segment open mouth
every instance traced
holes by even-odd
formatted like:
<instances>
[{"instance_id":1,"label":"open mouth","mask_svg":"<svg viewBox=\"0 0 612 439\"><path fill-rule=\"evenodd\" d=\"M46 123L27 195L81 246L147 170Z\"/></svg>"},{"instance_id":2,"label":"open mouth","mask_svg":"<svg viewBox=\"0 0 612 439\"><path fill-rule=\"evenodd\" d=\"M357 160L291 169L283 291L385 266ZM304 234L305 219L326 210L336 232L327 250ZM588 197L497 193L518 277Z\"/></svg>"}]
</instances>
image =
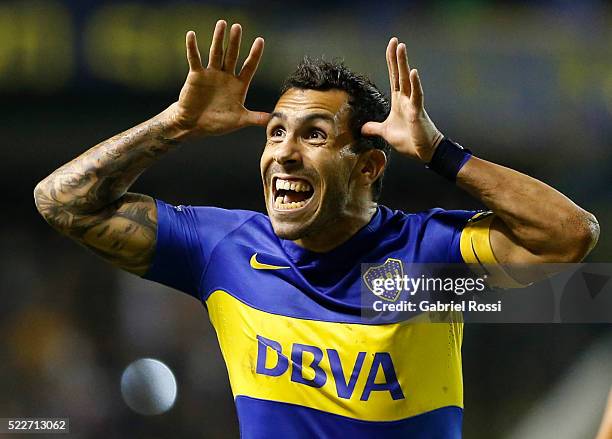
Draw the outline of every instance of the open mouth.
<instances>
[{"instance_id":1,"label":"open mouth","mask_svg":"<svg viewBox=\"0 0 612 439\"><path fill-rule=\"evenodd\" d=\"M292 210L299 209L307 205L314 193L314 191L311 184L305 180L297 178L286 178L274 177L272 182L273 190L274 208L277 210Z\"/></svg>"}]
</instances>

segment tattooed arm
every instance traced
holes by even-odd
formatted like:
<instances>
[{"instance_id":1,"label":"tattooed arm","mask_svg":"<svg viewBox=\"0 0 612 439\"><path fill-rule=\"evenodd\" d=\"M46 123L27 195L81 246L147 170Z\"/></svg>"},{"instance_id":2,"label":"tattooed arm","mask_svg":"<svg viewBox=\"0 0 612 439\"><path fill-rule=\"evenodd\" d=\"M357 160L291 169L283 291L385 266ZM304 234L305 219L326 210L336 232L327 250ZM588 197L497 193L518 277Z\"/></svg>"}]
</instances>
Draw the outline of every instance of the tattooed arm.
<instances>
[{"instance_id":1,"label":"tattooed arm","mask_svg":"<svg viewBox=\"0 0 612 439\"><path fill-rule=\"evenodd\" d=\"M141 275L146 271L151 260L156 236L157 217L155 203L151 197L126 192L135 179L160 156L177 146L179 131L170 127L164 120L164 113L155 118L103 142L58 169L38 184L34 192L37 208L46 221L57 230L85 245L108 261L128 271Z\"/></svg>"},{"instance_id":2,"label":"tattooed arm","mask_svg":"<svg viewBox=\"0 0 612 439\"><path fill-rule=\"evenodd\" d=\"M157 214L154 200L148 196L126 192L138 176L160 157L177 146L186 137L221 135L249 125L266 125L270 116L266 113L249 111L244 106L247 91L263 51L263 39L257 37L239 74L235 74L242 30L239 24L232 25L228 45L224 54L223 41L227 24L220 20L215 26L207 68L203 68L194 32L188 32L186 38L187 57L190 70L177 102L153 118L97 145L49 175L36 186L34 193L37 208L46 221L57 230L89 248L106 260L121 268L139 275L145 274L152 260L157 230Z\"/></svg>"}]
</instances>

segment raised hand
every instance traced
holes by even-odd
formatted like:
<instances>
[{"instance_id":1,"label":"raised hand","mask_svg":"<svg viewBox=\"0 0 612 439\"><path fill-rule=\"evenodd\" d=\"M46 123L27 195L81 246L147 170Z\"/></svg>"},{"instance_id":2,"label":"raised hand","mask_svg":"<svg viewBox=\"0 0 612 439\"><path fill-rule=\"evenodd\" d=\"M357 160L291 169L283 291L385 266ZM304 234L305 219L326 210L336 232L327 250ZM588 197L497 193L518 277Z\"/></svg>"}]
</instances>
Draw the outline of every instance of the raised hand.
<instances>
[{"instance_id":1,"label":"raised hand","mask_svg":"<svg viewBox=\"0 0 612 439\"><path fill-rule=\"evenodd\" d=\"M386 120L381 123L375 122L366 122L362 128L362 134L366 136L379 136L383 138L399 152L405 155L416 158L426 163L430 161L437 145L442 140L443 136L433 123L425 111L423 92L417 69L410 69L408 62L406 45L394 37L388 43L386 54L391 91L391 111Z\"/></svg>"},{"instance_id":2,"label":"raised hand","mask_svg":"<svg viewBox=\"0 0 612 439\"><path fill-rule=\"evenodd\" d=\"M238 23L231 26L228 45L224 50L223 44L227 23L220 19L216 24L213 35L207 68L203 67L197 43L195 32L189 31L186 35L186 45L189 73L176 103L171 106L170 117L177 126L188 133L203 136L224 134L251 125L265 126L270 118L268 113L247 110L244 106L247 91L263 53L264 41L261 37L256 38L251 47L250 52L238 74L235 72L241 43L242 29Z\"/></svg>"}]
</instances>

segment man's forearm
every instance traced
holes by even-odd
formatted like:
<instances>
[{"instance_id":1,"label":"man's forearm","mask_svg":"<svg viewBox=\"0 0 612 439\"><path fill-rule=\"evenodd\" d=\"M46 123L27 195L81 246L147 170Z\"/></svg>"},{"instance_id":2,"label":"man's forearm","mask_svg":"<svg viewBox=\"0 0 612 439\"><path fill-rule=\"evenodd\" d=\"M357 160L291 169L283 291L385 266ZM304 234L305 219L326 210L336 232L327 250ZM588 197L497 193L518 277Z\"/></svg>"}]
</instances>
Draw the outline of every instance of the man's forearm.
<instances>
[{"instance_id":1,"label":"man's forearm","mask_svg":"<svg viewBox=\"0 0 612 439\"><path fill-rule=\"evenodd\" d=\"M139 125L113 137L95 146L55 171L39 183L35 190L35 198L37 206L42 215L51 223L61 222L62 211L77 214L94 213L116 201L123 196L138 176L161 156L178 145L178 140L183 133L172 125L167 116L169 109Z\"/></svg>"},{"instance_id":2,"label":"man's forearm","mask_svg":"<svg viewBox=\"0 0 612 439\"><path fill-rule=\"evenodd\" d=\"M256 38L239 73L235 72L242 31L240 25L235 24L231 27L228 45L224 48L224 39L227 23L220 19L215 26L208 67L203 67L194 31L187 32L185 43L189 72L176 102L154 118L101 143L55 171L36 186L34 196L37 208L46 221L57 230L87 247L114 265L138 275L144 275L152 263L156 245L157 229L157 209L155 201L149 196L126 192L137 177L162 155L176 147L179 140L189 136L193 138L225 134L250 125L265 126L270 118L268 113L247 110L244 105L247 91L263 53L264 43L263 38Z\"/></svg>"},{"instance_id":3,"label":"man's forearm","mask_svg":"<svg viewBox=\"0 0 612 439\"><path fill-rule=\"evenodd\" d=\"M582 259L595 244L599 233L599 227L594 216L582 209L561 193L540 181L514 170L480 159L473 157L463 167L457 176L458 185L480 200L495 213L511 233L520 246L536 256L542 256L541 261L554 262L568 262ZM506 262L518 262L513 259Z\"/></svg>"}]
</instances>

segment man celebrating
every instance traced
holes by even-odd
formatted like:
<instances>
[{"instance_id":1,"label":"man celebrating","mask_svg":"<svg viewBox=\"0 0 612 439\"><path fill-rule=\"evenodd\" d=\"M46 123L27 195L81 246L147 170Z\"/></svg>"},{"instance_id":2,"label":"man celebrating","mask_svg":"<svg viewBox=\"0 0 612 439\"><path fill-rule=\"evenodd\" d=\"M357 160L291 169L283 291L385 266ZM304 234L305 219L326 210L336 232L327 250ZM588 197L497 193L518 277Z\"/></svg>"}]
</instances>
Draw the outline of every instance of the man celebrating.
<instances>
[{"instance_id":1,"label":"man celebrating","mask_svg":"<svg viewBox=\"0 0 612 439\"><path fill-rule=\"evenodd\" d=\"M263 52L264 40L257 37L239 73L235 74L242 31L238 23L231 26L227 48L222 47L227 24L220 20L215 26L207 67L203 68L194 32L187 32L186 43L189 73L178 100L157 116L94 147L45 178L34 190L38 210L54 228L83 244L118 267L194 295L206 305L226 363L240 421L241 435L246 438L289 437L293 438L378 437L460 438L463 402L460 353L462 326L457 322L422 325L405 323L367 324L360 318L361 263L384 263L390 259L419 263L527 264L580 261L596 243L599 230L595 218L551 187L516 171L480 159L439 133L425 111L419 73L408 65L406 46L392 37L386 51L391 91L391 105L372 83L339 63L305 60L286 81L273 113L253 112L244 108L246 94ZM267 215L254 212L206 207L174 206L126 190L145 169L184 139L224 134L251 125L266 126L266 142L260 165ZM493 213L433 210L412 215L376 204L390 148L422 162L483 202ZM532 280L499 270L508 283L521 284Z\"/></svg>"}]
</instances>

